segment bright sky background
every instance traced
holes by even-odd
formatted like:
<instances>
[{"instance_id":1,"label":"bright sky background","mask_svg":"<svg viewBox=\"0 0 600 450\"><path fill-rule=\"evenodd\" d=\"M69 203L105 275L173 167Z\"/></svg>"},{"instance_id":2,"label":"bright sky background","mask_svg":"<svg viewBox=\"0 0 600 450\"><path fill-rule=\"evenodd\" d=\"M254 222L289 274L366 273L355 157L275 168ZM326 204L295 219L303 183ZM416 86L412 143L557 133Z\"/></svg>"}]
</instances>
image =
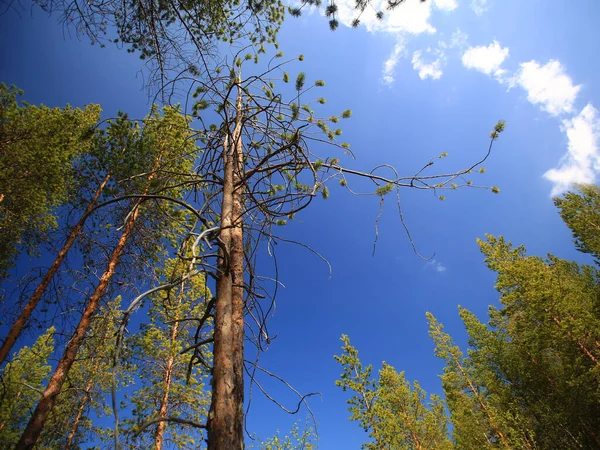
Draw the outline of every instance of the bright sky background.
<instances>
[{"instance_id":1,"label":"bright sky background","mask_svg":"<svg viewBox=\"0 0 600 450\"><path fill-rule=\"evenodd\" d=\"M550 199L575 182L594 182L600 169L600 83L596 82L600 67L600 33L596 32L600 8L598 1L429 0L424 4L410 0L379 22L365 14L360 29L350 29L352 0L340 2L340 28L333 34L319 12L305 12L300 19L288 18L278 40L286 56L304 54L306 60L293 68L307 73L308 80L324 79L328 85L318 94L327 97L325 116L351 108L354 117L343 124L344 140L350 142L358 160L341 162L365 171L383 162L395 165L402 174L412 174L433 157L448 151L449 157L435 163L433 170L448 171L460 169L485 154L493 124L504 118L508 127L495 146L484 175L473 174L475 183L500 186L499 196L483 190L449 191L442 203L429 192L402 192L403 211L420 253L434 258L426 262L413 255L391 196L385 203L376 255L371 257L378 198L354 197L334 185L329 201L317 201L285 230L285 235L309 244L330 260L334 272L329 280L327 267L305 249L279 246L280 277L286 288L281 290L270 333L279 335L261 362L303 392L321 391L310 403L317 419L322 450L358 449L367 437L357 424L347 420L346 395L333 385L341 371L332 355L339 353L341 333L348 334L366 363L373 363L377 371L384 360L416 380L429 392L440 393L439 375L442 365L433 355L433 346L427 335L425 311L431 311L462 345L466 340L456 312L458 303L485 319L488 304L497 302L493 276L483 264L475 239L489 232L526 245L530 254L552 254L589 263L590 259L578 254ZM0 80L24 89L26 100L51 106L101 104L108 118L119 109L141 118L149 107L139 60L123 51L92 47L69 36L54 16L49 19L27 6L20 18L12 11L0 17ZM255 393L247 428L265 438L279 428L285 432L295 420L306 418L306 410L291 418ZM278 399L294 410L296 402L291 394L267 382Z\"/></svg>"}]
</instances>

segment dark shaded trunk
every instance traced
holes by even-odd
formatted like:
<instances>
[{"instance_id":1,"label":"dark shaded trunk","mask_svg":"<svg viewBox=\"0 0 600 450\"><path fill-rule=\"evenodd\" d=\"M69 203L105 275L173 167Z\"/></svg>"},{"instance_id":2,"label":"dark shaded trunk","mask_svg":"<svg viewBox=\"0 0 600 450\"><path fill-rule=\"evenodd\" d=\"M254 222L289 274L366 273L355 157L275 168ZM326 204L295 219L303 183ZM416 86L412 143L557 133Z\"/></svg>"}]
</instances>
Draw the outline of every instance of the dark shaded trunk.
<instances>
[{"instance_id":1,"label":"dark shaded trunk","mask_svg":"<svg viewBox=\"0 0 600 450\"><path fill-rule=\"evenodd\" d=\"M97 202L111 175L107 175L96 191L86 210L77 223L71 231L65 243L55 259L53 263L35 290L28 302L23 309L19 317L8 333L0 349L0 366L5 361L39 302L50 284L52 279L60 267L77 237L83 228L84 224Z\"/></svg>"}]
</instances>

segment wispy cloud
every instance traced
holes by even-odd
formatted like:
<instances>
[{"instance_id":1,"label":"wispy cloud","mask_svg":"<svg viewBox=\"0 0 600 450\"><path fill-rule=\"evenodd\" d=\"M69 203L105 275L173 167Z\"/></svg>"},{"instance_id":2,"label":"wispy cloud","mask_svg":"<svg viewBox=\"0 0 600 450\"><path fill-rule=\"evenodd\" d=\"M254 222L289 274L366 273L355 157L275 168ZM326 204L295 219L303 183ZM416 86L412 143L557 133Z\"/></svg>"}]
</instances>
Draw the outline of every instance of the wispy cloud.
<instances>
[{"instance_id":1,"label":"wispy cloud","mask_svg":"<svg viewBox=\"0 0 600 450\"><path fill-rule=\"evenodd\" d=\"M439 50L435 51L431 51L431 49L427 49L425 52L418 50L413 53L413 56L411 61L415 70L418 71L418 74L421 79L425 79L429 77L435 80L440 78L443 75L442 66L445 60L445 56L443 52ZM430 58L433 53L435 55L433 59Z\"/></svg>"},{"instance_id":2,"label":"wispy cloud","mask_svg":"<svg viewBox=\"0 0 600 450\"><path fill-rule=\"evenodd\" d=\"M488 0L472 0L470 5L472 10L479 16L483 15L489 8Z\"/></svg>"},{"instance_id":3,"label":"wispy cloud","mask_svg":"<svg viewBox=\"0 0 600 450\"><path fill-rule=\"evenodd\" d=\"M449 41L448 42L444 41L439 41L438 44L440 49L451 49L456 48L461 50L465 48L468 44L468 35L458 28L453 32Z\"/></svg>"},{"instance_id":4,"label":"wispy cloud","mask_svg":"<svg viewBox=\"0 0 600 450\"><path fill-rule=\"evenodd\" d=\"M384 62L382 72L382 80L383 84L387 85L391 85L395 81L395 77L396 67L400 58L403 53L404 49L404 44L403 40L399 40L396 44L393 50L388 59Z\"/></svg>"},{"instance_id":5,"label":"wispy cloud","mask_svg":"<svg viewBox=\"0 0 600 450\"><path fill-rule=\"evenodd\" d=\"M406 0L392 10L387 10L387 0L372 0L372 8L368 8L358 17L361 26L365 27L370 33L386 33L396 36L397 42L389 57L382 66L382 73L381 80L384 85L391 85L395 80L395 69L400 59L407 53L403 51L408 38L422 34L433 34L437 31L430 21L433 9L445 12L450 12L456 9L458 5L456 0L432 0L425 2L418 0ZM424 54L413 54L412 63L422 79L430 77L436 79L441 76L444 57L441 47L434 60L430 61L423 60ZM342 25L351 26L357 17L356 4L355 0L340 0L336 3L338 7L338 19ZM376 15L377 11L384 11L383 19L378 19ZM454 41L448 45L458 45ZM453 38L459 39L460 35Z\"/></svg>"},{"instance_id":6,"label":"wispy cloud","mask_svg":"<svg viewBox=\"0 0 600 450\"><path fill-rule=\"evenodd\" d=\"M563 121L562 126L568 140L568 150L561 160L558 167L545 172L544 177L553 183L551 195L555 196L567 190L572 183L593 183L600 170L600 118L597 110L590 103L575 117Z\"/></svg>"},{"instance_id":7,"label":"wispy cloud","mask_svg":"<svg viewBox=\"0 0 600 450\"><path fill-rule=\"evenodd\" d=\"M430 268L434 270L439 273L445 272L447 269L446 267L435 259L431 259L426 265L427 268Z\"/></svg>"},{"instance_id":8,"label":"wispy cloud","mask_svg":"<svg viewBox=\"0 0 600 450\"><path fill-rule=\"evenodd\" d=\"M464 66L468 69L473 69L488 75L492 75L492 74L498 78L504 74L504 71L500 68L502 64L509 55L509 48L503 48L497 41L493 41L493 43L488 46L483 46L469 47L464 53L461 59Z\"/></svg>"},{"instance_id":9,"label":"wispy cloud","mask_svg":"<svg viewBox=\"0 0 600 450\"><path fill-rule=\"evenodd\" d=\"M566 73L560 62L556 60L551 60L542 66L533 60L520 65L520 70L516 77L516 81L521 87L527 91L529 101L534 104L538 104L543 110L553 115L557 115L573 112L573 105L581 87L580 85L575 86L572 80Z\"/></svg>"}]
</instances>

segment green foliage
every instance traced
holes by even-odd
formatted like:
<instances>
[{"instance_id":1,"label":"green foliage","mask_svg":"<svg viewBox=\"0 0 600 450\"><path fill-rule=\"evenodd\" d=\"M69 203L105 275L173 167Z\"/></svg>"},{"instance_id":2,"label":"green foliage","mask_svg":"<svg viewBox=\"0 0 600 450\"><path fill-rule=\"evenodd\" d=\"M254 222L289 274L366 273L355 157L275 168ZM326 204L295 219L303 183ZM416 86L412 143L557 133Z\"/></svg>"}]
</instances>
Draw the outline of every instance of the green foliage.
<instances>
[{"instance_id":1,"label":"green foliage","mask_svg":"<svg viewBox=\"0 0 600 450\"><path fill-rule=\"evenodd\" d=\"M434 394L427 400L427 395L416 381L411 385L405 378L403 372L398 373L394 368L384 362L377 381L371 376L372 366L364 368L358 357L358 351L351 345L348 336L342 335L342 355L334 357L343 366L343 371L336 385L342 387L343 391L349 391L354 394L348 401L351 420L357 420L373 441L365 444L362 448L373 449L389 448L394 449L451 449L452 445L448 437L448 420L442 400Z\"/></svg>"},{"instance_id":2,"label":"green foliage","mask_svg":"<svg viewBox=\"0 0 600 450\"><path fill-rule=\"evenodd\" d=\"M12 448L17 442L29 419L29 413L38 401L40 393L44 388L44 382L51 369L48 360L54 349L54 328L49 328L44 334L40 335L32 347L22 347L16 355L1 371L0 384L0 441L4 448Z\"/></svg>"},{"instance_id":3,"label":"green foliage","mask_svg":"<svg viewBox=\"0 0 600 450\"><path fill-rule=\"evenodd\" d=\"M554 203L559 208L559 212L562 218L571 230L574 238L577 249L582 252L591 254L598 261L600 261L600 231L600 188L595 185L580 185L576 187L576 191L567 192L563 198L555 198Z\"/></svg>"},{"instance_id":4,"label":"green foliage","mask_svg":"<svg viewBox=\"0 0 600 450\"><path fill-rule=\"evenodd\" d=\"M100 419L111 414L107 400L112 388L113 358L115 347L117 329L123 314L120 309L121 297L119 296L103 306L92 322L91 328L78 352L77 359L69 372L67 383L62 389L70 394L60 396L54 407L48 424L43 430L38 446L42 449L66 448L68 439L72 434L71 448L80 448L84 443L95 440L99 431L94 425L94 419ZM129 378L126 374L115 379L115 387L117 391L121 386L130 383Z\"/></svg>"},{"instance_id":5,"label":"green foliage","mask_svg":"<svg viewBox=\"0 0 600 450\"><path fill-rule=\"evenodd\" d=\"M293 426L289 433L282 437L281 434L278 430L275 435L267 439L268 440L258 442L258 444L253 443L248 447L249 449L266 450L313 450L317 449L316 442L317 437L313 429L306 424L302 432L299 428L299 424L297 421Z\"/></svg>"},{"instance_id":6,"label":"green foliage","mask_svg":"<svg viewBox=\"0 0 600 450\"><path fill-rule=\"evenodd\" d=\"M375 192L377 196L378 195L383 197L393 191L395 186L391 182L386 184L378 187Z\"/></svg>"},{"instance_id":7,"label":"green foliage","mask_svg":"<svg viewBox=\"0 0 600 450\"><path fill-rule=\"evenodd\" d=\"M495 126L493 131L491 132L490 137L493 139L497 139L501 133L505 130L506 122L501 120L495 125Z\"/></svg>"},{"instance_id":8,"label":"green foliage","mask_svg":"<svg viewBox=\"0 0 600 450\"><path fill-rule=\"evenodd\" d=\"M487 266L497 274L496 288L500 294L501 309L490 307L488 325L483 324L470 311L460 308L460 314L469 336L469 349L467 357L462 353L433 317L429 316L431 335L436 345L436 352L446 363L442 380L452 420L454 439L459 448L495 448L499 445L510 449L557 448L595 448L600 444L594 431L600 428L600 399L598 395L600 348L597 344L600 340L600 275L597 268L566 261L549 254L545 259L527 255L524 246L514 247L503 238L488 235L485 240L478 241ZM599 209L590 198L594 196L597 188L589 186L576 193L571 192L555 201L565 222L571 227L577 246L590 250L600 234L594 225Z\"/></svg>"},{"instance_id":9,"label":"green foliage","mask_svg":"<svg viewBox=\"0 0 600 450\"><path fill-rule=\"evenodd\" d=\"M367 448L529 449L553 449L598 448L600 442L596 432L600 427L600 344L600 273L599 268L567 261L549 255L545 258L527 256L524 246L514 247L503 238L489 235L478 242L487 266L497 274L496 288L500 294L501 308L490 307L488 324L484 324L470 311L459 307L459 313L468 334L468 350L463 353L431 313L427 313L429 333L435 345L435 354L445 362L441 378L448 414L441 399L432 396L429 404L425 404L425 394L416 382L412 386L390 366L384 363L377 382L371 376L371 367L363 368L347 337L343 336L343 354L335 358L345 368L337 385L354 393L349 402L353 420L358 420L372 439ZM576 191L554 200L562 217L572 230L577 247L598 257L596 243L600 241L598 187L581 185ZM447 421L452 423L452 441L447 439ZM422 436L436 436L428 445Z\"/></svg>"},{"instance_id":10,"label":"green foliage","mask_svg":"<svg viewBox=\"0 0 600 450\"><path fill-rule=\"evenodd\" d=\"M350 110L345 110L344 112L343 110L341 117L345 119L350 118L352 115L352 111Z\"/></svg>"},{"instance_id":11,"label":"green foliage","mask_svg":"<svg viewBox=\"0 0 600 450\"><path fill-rule=\"evenodd\" d=\"M149 323L143 325L140 332L133 336L127 345L131 348L133 359L137 361L133 394L126 397L133 415L125 420L125 430L128 448L151 448L158 425L153 425L136 437L135 434L147 421L160 416L160 408L164 405L166 416L183 418L201 423L205 422L210 396L205 387L205 381L208 374L203 365L194 365L188 374L189 354L182 354L182 350L194 343L195 323L179 320L190 317L201 317L211 296L202 274L194 274L183 281L178 281L185 276L190 276L189 263L181 259L168 259L158 274L163 283L173 283L172 287L153 296L149 313ZM202 433L197 429L166 422L164 440L169 442L170 448L186 448L203 439ZM199 356L205 364L209 364L212 356L208 350L201 350Z\"/></svg>"},{"instance_id":12,"label":"green foliage","mask_svg":"<svg viewBox=\"0 0 600 450\"><path fill-rule=\"evenodd\" d=\"M300 72L297 77L295 87L297 91L301 91L303 89L305 81L306 75L304 72Z\"/></svg>"},{"instance_id":13,"label":"green foliage","mask_svg":"<svg viewBox=\"0 0 600 450\"><path fill-rule=\"evenodd\" d=\"M57 227L56 208L69 200L69 190L74 181L73 160L88 153L91 145L92 129L99 120L100 106L90 104L84 110L68 106L62 109L31 105L19 101L23 91L0 83L0 275L12 265L12 260L19 251L24 249L31 253L35 252L40 241L44 240L48 232Z\"/></svg>"}]
</instances>

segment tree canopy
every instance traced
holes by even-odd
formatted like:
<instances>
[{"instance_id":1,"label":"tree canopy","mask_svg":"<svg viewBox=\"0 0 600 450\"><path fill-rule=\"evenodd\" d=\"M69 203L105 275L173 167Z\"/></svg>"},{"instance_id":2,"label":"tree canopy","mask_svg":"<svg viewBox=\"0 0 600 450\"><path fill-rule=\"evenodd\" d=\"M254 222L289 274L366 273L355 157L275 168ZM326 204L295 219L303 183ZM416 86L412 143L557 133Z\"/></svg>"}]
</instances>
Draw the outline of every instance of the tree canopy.
<instances>
[{"instance_id":1,"label":"tree canopy","mask_svg":"<svg viewBox=\"0 0 600 450\"><path fill-rule=\"evenodd\" d=\"M458 307L469 338L469 347L466 353L457 346L432 314L427 315L436 355L446 363L441 379L446 402L423 406L426 415L439 414L439 423L450 422L452 443L448 442L449 448L479 449L486 448L527 449L564 448L600 448L597 431L600 427L599 369L600 359L600 273L596 265L578 264L549 255L545 258L527 255L524 246L515 247L503 238L489 235L478 242L487 266L497 274L496 288L500 294L500 307L490 306L488 324L483 324L471 311ZM383 373L389 372L394 377L403 378L384 363L379 382L373 380L369 368L363 370L347 338L343 337L345 354L336 358L345 368L338 385L364 395L351 397L351 419L359 419L374 441L366 446L376 448L400 448L380 431L398 425L409 428L411 420L401 420L381 390ZM560 214L573 233L577 248L596 257L595 246L600 234L596 225L600 219L600 210L597 203L598 187L587 185L554 200ZM431 434L429 430L417 429L415 435L423 440ZM441 448L417 443L414 439L407 448ZM415 396L424 399L415 383ZM403 382L405 395L409 393L407 382ZM447 428L439 431L447 439ZM414 403L404 400L404 406ZM429 423L423 418L420 425Z\"/></svg>"}]
</instances>

